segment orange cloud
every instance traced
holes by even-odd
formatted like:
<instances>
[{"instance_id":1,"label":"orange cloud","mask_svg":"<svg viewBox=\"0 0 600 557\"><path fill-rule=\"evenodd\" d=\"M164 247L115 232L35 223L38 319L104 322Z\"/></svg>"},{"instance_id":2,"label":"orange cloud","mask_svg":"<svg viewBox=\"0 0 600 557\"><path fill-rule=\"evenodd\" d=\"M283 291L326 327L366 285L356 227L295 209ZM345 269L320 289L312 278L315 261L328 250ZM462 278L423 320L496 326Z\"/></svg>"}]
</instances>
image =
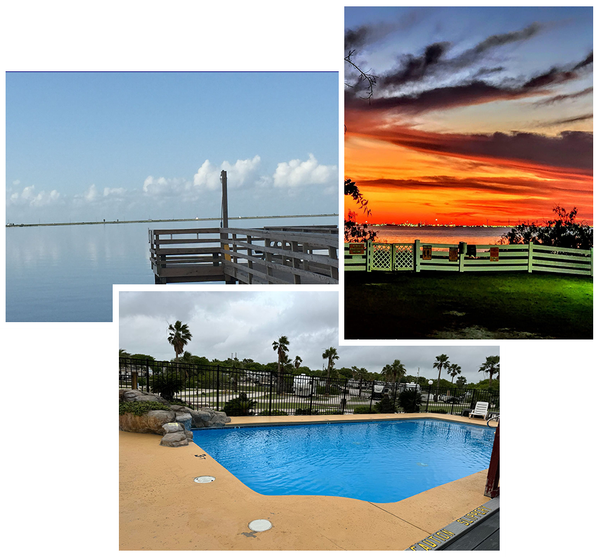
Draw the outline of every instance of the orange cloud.
<instances>
[{"instance_id":1,"label":"orange cloud","mask_svg":"<svg viewBox=\"0 0 600 557\"><path fill-rule=\"evenodd\" d=\"M533 157L511 158L506 155L493 156L477 145L469 151L464 146L477 142L463 138L462 147L453 145L448 137L409 129L403 132L408 139L402 142L397 141L398 135L387 130L384 139L363 134L346 134L346 177L353 179L369 202L370 216L359 214L360 222L430 222L464 224L512 224L526 220L544 220L552 216L552 208L557 204L568 208L577 207L581 218L592 224L592 198L593 182L591 169L555 166L550 160L536 161ZM346 207L350 210L356 210L350 199Z\"/></svg>"}]
</instances>

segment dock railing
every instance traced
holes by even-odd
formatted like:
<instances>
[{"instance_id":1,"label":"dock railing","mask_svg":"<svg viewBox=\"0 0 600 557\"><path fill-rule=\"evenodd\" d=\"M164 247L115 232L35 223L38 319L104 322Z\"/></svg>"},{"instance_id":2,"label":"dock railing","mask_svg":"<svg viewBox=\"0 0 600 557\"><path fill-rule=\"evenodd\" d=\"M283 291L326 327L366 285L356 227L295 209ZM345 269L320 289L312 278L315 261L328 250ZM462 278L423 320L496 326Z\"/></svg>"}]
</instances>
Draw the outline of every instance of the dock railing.
<instances>
[{"instance_id":1,"label":"dock railing","mask_svg":"<svg viewBox=\"0 0 600 557\"><path fill-rule=\"evenodd\" d=\"M530 244L509 244L489 245L469 244L462 242L455 244L423 243L419 239L412 243L346 243L344 250L344 271L411 271L415 272L428 271L479 272L495 271L547 272L593 276L593 249L578 249Z\"/></svg>"},{"instance_id":2,"label":"dock railing","mask_svg":"<svg viewBox=\"0 0 600 557\"><path fill-rule=\"evenodd\" d=\"M188 229L165 229L149 230L150 256L151 267L155 275L155 283L182 282L223 281L226 279L223 269L223 258L220 239L220 228L193 228Z\"/></svg>"},{"instance_id":3,"label":"dock railing","mask_svg":"<svg viewBox=\"0 0 600 557\"><path fill-rule=\"evenodd\" d=\"M335 284L339 281L338 231L336 226L291 226L248 229L236 228L165 229L149 230L150 260L156 283L219 281L252 284Z\"/></svg>"}]
</instances>

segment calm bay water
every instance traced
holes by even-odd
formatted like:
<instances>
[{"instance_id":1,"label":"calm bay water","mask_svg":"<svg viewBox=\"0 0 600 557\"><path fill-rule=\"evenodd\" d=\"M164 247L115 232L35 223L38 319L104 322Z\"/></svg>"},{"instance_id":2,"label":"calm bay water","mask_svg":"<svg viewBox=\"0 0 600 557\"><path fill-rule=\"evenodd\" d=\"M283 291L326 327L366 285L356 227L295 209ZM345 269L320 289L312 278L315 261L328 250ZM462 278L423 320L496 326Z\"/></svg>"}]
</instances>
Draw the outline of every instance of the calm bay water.
<instances>
[{"instance_id":1,"label":"calm bay water","mask_svg":"<svg viewBox=\"0 0 600 557\"><path fill-rule=\"evenodd\" d=\"M391 226L382 226L380 227L369 227L377 233L377 241L391 243L402 243L406 242L411 243L418 239L423 243L440 243L457 244L461 241L476 244L495 244L500 243L501 235L512 229L505 227L453 227L433 226L413 227Z\"/></svg>"},{"instance_id":2,"label":"calm bay water","mask_svg":"<svg viewBox=\"0 0 600 557\"><path fill-rule=\"evenodd\" d=\"M112 284L155 284L149 261L148 229L170 228L175 229L196 227L203 228L218 226L215 222L168 222L164 223L151 223L26 227L6 227L6 322L112 322ZM230 220L230 226L244 228L270 226L312 224L308 218L295 219ZM323 218L311 222L315 224L336 224L336 217Z\"/></svg>"}]
</instances>

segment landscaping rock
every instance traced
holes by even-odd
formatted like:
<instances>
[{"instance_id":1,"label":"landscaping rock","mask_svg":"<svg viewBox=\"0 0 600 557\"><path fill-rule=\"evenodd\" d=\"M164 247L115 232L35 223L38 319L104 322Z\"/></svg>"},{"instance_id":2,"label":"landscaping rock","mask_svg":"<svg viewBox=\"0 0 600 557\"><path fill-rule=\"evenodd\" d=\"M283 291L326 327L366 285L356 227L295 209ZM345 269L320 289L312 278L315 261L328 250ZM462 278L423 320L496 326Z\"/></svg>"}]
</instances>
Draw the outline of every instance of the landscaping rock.
<instances>
[{"instance_id":1,"label":"landscaping rock","mask_svg":"<svg viewBox=\"0 0 600 557\"><path fill-rule=\"evenodd\" d=\"M119 389L119 401L128 402L159 402L168 406L171 410L152 410L141 416L129 413L119 416L119 430L137 433L152 433L161 435L179 433L187 433L186 439L193 439L192 428L221 427L232 420L223 412L219 412L209 408L202 408L197 411L180 404L171 404L166 400L158 395L130 389ZM169 446L180 446L171 444L168 440Z\"/></svg>"},{"instance_id":2,"label":"landscaping rock","mask_svg":"<svg viewBox=\"0 0 600 557\"><path fill-rule=\"evenodd\" d=\"M187 410L191 414L192 422L192 427L198 428L207 427L223 427L224 424L231 422L231 419L223 412L216 411L210 408L202 408L197 411L191 410Z\"/></svg>"},{"instance_id":3,"label":"landscaping rock","mask_svg":"<svg viewBox=\"0 0 600 557\"><path fill-rule=\"evenodd\" d=\"M183 431L184 429L181 423L174 422L170 422L163 425L162 428L164 434L174 433Z\"/></svg>"},{"instance_id":4,"label":"landscaping rock","mask_svg":"<svg viewBox=\"0 0 600 557\"><path fill-rule=\"evenodd\" d=\"M148 433L163 434L162 428L164 424L174 421L176 416L175 411L157 410L153 410L141 416L128 413L119 416L119 429L123 431L138 433Z\"/></svg>"},{"instance_id":5,"label":"landscaping rock","mask_svg":"<svg viewBox=\"0 0 600 557\"><path fill-rule=\"evenodd\" d=\"M193 441L193 432L186 430L182 424L178 422L171 422L163 425L162 429L165 434L161 440L160 444L163 446L176 447L188 445L190 441Z\"/></svg>"},{"instance_id":6,"label":"landscaping rock","mask_svg":"<svg viewBox=\"0 0 600 557\"><path fill-rule=\"evenodd\" d=\"M137 390L125 389L119 389L119 400L125 402L131 402L135 401L146 402L158 402L169 405L168 401L159 395L145 392Z\"/></svg>"},{"instance_id":7,"label":"landscaping rock","mask_svg":"<svg viewBox=\"0 0 600 557\"><path fill-rule=\"evenodd\" d=\"M181 432L169 433L164 435L159 445L171 447L188 446L189 442L185 431L179 431Z\"/></svg>"}]
</instances>

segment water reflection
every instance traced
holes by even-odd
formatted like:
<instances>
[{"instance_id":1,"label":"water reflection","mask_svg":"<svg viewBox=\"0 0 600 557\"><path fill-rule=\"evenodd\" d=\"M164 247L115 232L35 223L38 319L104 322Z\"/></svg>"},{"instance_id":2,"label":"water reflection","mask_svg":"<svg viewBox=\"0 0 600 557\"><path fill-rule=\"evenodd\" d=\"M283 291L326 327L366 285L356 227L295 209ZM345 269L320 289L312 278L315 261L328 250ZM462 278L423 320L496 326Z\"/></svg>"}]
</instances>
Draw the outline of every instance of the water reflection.
<instances>
[{"instance_id":1,"label":"water reflection","mask_svg":"<svg viewBox=\"0 0 600 557\"><path fill-rule=\"evenodd\" d=\"M112 321L112 284L152 284L154 280L148 261L147 225L112 225L16 228L6 228L6 321Z\"/></svg>"},{"instance_id":2,"label":"water reflection","mask_svg":"<svg viewBox=\"0 0 600 557\"><path fill-rule=\"evenodd\" d=\"M6 227L6 320L10 322L104 322L112 320L112 284L155 284L149 260L148 228L170 228L174 229L196 227L200 228L213 227L216 223L147 223L43 227ZM270 226L321 224L336 224L336 219L330 217L316 222L312 219L284 219L244 220L235 225L245 228Z\"/></svg>"}]
</instances>

